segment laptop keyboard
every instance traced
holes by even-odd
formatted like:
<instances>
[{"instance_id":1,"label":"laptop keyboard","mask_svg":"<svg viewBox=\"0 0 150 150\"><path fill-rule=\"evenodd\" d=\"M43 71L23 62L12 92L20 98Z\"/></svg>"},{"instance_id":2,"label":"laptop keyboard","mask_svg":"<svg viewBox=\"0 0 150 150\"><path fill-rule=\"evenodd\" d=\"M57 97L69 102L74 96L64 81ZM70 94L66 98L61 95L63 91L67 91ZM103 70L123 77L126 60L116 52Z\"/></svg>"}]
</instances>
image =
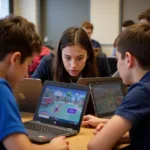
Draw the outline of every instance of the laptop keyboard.
<instances>
[{"instance_id":1,"label":"laptop keyboard","mask_svg":"<svg viewBox=\"0 0 150 150\"><path fill-rule=\"evenodd\" d=\"M24 124L25 128L33 130L42 132L43 133L48 133L57 135L62 134L68 132L67 130L62 129L51 126L49 126L42 124L38 124L34 122L27 122L25 123Z\"/></svg>"}]
</instances>

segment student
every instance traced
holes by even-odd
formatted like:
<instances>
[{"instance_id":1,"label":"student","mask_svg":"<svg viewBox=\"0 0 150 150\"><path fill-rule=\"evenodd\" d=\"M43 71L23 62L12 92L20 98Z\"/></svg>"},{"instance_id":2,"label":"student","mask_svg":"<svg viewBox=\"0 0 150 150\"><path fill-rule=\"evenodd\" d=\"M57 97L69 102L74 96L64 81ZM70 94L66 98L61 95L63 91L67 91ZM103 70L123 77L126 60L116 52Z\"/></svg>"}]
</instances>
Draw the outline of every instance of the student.
<instances>
[{"instance_id":1,"label":"student","mask_svg":"<svg viewBox=\"0 0 150 150\"><path fill-rule=\"evenodd\" d=\"M43 150L68 150L68 143L65 138L66 137L61 137L54 139L48 144L40 145L32 144L29 140L23 124L22 125L21 118L16 101L13 95L12 88L15 88L16 84L25 76L28 75L28 65L31 63L33 55L36 53L40 53L41 47L41 41L35 30L35 28L33 24L20 16L12 17L14 16L9 16L4 19L0 19L0 150Z\"/></svg>"},{"instance_id":2,"label":"student","mask_svg":"<svg viewBox=\"0 0 150 150\"><path fill-rule=\"evenodd\" d=\"M97 69L96 61L94 57L94 54L92 46L90 40L87 35L85 31L81 28L71 27L66 30L62 35L62 36L58 45L58 49L55 55L55 56L52 54L45 57L42 60L35 72L33 73L32 78L38 78L42 80L43 82L46 80L51 80L63 82L76 82L78 81L80 77L95 77L99 75L102 76L109 76L109 70L107 65L105 62L105 58L99 58L97 59L99 63L99 68Z\"/></svg>"},{"instance_id":3,"label":"student","mask_svg":"<svg viewBox=\"0 0 150 150\"><path fill-rule=\"evenodd\" d=\"M140 14L139 13L138 19L139 19L141 23L150 23L150 8L148 9L147 9Z\"/></svg>"},{"instance_id":4,"label":"student","mask_svg":"<svg viewBox=\"0 0 150 150\"><path fill-rule=\"evenodd\" d=\"M99 52L102 52L101 45L99 42L91 38L94 28L94 26L92 25L93 24L87 21L84 21L81 26L86 32L88 35L91 41L92 45L93 48L97 48L101 51Z\"/></svg>"},{"instance_id":5,"label":"student","mask_svg":"<svg viewBox=\"0 0 150 150\"><path fill-rule=\"evenodd\" d=\"M148 24L138 24L130 27L120 34L117 40L117 49L116 56L118 60L117 67L124 84L131 85L126 96L125 96L123 101L116 111L115 115L110 119L107 123L94 137L88 144L88 150L94 150L101 149L106 150L111 149L122 136L129 130L130 136L131 149L136 150L145 150L150 149L150 116L150 65L150 25Z\"/></svg>"},{"instance_id":6,"label":"student","mask_svg":"<svg viewBox=\"0 0 150 150\"><path fill-rule=\"evenodd\" d=\"M136 24L135 23L135 22L131 20L127 20L123 22L121 28L122 31L126 30L126 29L132 25ZM112 56L116 56L116 49L114 45L114 48L112 52ZM117 76L117 75L118 74L114 75ZM115 41L114 42L115 44Z\"/></svg>"}]
</instances>

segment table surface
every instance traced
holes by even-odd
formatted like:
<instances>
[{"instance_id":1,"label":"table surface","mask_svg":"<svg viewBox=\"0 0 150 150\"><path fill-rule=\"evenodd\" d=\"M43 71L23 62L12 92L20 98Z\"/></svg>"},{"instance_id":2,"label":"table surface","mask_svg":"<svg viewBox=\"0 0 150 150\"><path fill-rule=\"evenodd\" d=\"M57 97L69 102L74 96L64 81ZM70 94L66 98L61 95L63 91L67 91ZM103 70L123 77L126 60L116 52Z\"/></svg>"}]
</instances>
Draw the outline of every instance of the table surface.
<instances>
[{"instance_id":1,"label":"table surface","mask_svg":"<svg viewBox=\"0 0 150 150\"><path fill-rule=\"evenodd\" d=\"M81 127L80 133L78 135L70 137L67 138L70 143L70 150L87 150L87 145L90 140L93 136L93 130L95 129ZM27 113L21 112L22 120L23 122L27 121L32 120L33 116L33 114L31 113ZM118 146L117 145L117 149L120 149L126 146L128 144L122 144Z\"/></svg>"}]
</instances>

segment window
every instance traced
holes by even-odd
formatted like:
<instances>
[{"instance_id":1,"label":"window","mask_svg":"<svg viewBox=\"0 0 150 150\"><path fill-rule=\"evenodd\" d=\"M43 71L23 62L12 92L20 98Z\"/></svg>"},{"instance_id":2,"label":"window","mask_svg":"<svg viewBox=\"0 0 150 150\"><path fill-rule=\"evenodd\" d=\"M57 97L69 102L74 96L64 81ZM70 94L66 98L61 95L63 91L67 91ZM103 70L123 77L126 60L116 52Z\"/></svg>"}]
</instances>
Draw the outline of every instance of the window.
<instances>
[{"instance_id":1,"label":"window","mask_svg":"<svg viewBox=\"0 0 150 150\"><path fill-rule=\"evenodd\" d=\"M8 0L0 0L0 18L4 18L6 16L10 14L10 1Z\"/></svg>"}]
</instances>

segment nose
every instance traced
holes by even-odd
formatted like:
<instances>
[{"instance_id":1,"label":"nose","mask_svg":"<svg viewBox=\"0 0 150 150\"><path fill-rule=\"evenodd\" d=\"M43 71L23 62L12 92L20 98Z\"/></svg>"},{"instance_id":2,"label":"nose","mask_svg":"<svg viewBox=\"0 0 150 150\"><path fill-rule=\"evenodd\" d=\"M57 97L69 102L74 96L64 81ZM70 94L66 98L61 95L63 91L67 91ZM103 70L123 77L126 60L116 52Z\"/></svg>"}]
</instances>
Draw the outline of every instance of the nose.
<instances>
[{"instance_id":1,"label":"nose","mask_svg":"<svg viewBox=\"0 0 150 150\"><path fill-rule=\"evenodd\" d=\"M77 64L76 59L75 61L74 59L70 61L70 67L72 68L76 68L77 66Z\"/></svg>"}]
</instances>

